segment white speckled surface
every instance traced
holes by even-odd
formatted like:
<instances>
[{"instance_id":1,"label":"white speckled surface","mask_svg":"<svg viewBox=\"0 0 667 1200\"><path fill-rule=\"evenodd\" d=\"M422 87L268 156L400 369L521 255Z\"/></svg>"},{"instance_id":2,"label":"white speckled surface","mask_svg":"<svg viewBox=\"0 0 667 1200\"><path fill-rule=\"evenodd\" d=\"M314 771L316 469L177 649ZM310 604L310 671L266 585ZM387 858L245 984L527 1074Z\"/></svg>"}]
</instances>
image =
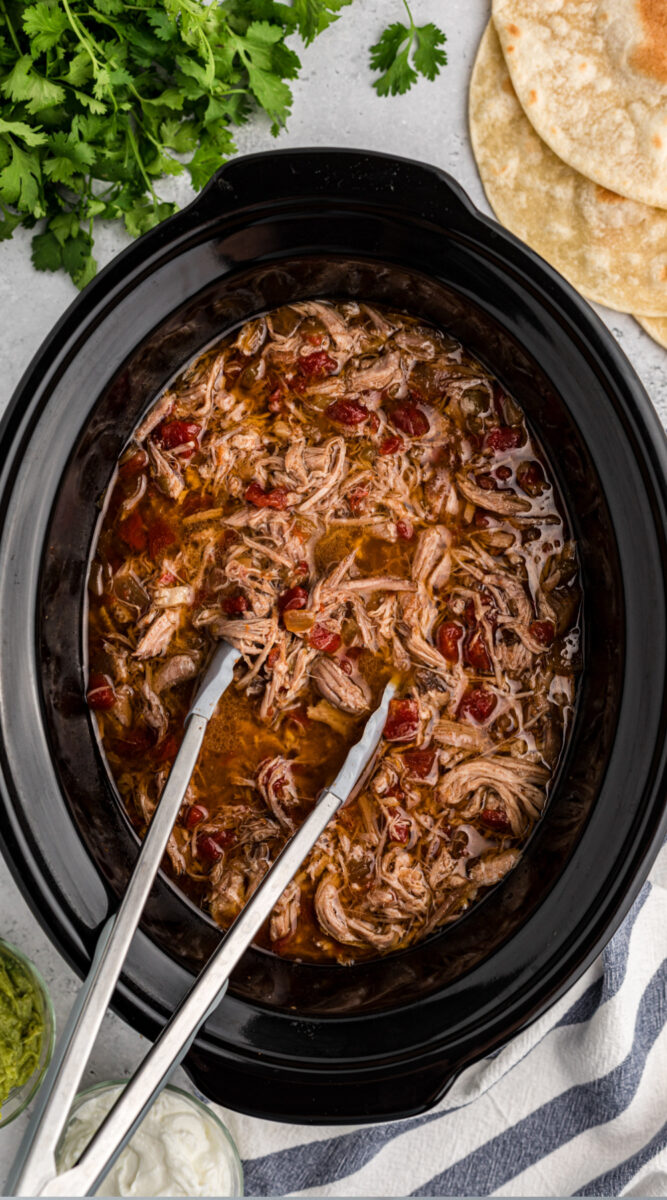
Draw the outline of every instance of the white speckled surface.
<instances>
[{"instance_id":1,"label":"white speckled surface","mask_svg":"<svg viewBox=\"0 0 667 1200\"><path fill-rule=\"evenodd\" d=\"M447 29L449 65L434 84L424 82L403 98L379 99L372 89L366 50L387 22L401 18L400 0L357 0L341 21L302 55L306 68L296 87L294 111L288 130L275 141L264 121L253 122L239 132L239 150L249 152L278 146L339 145L377 149L430 161L452 173L479 206L488 211L469 147L466 117L468 77L489 7L485 0L414 0L413 9L420 22L435 19ZM20 233L9 243L0 244L0 413L4 408L14 387L45 335L74 297L74 288L64 275L35 274L29 260L29 235ZM76 989L76 979L40 929L5 865L0 860L0 934L19 945L35 961L47 979L61 1029ZM654 343L630 317L598 310L633 363L666 425L667 421L667 353ZM83 1079L84 1087L95 1081L127 1074L146 1050L145 1040L110 1013ZM0 1183L4 1179L25 1124L25 1116L0 1132ZM97 257L103 265L127 242L121 231L107 227L98 238ZM184 204L192 195L184 184L176 194ZM240 1146L242 1156L258 1148ZM188 1086L183 1075L176 1081Z\"/></svg>"}]
</instances>

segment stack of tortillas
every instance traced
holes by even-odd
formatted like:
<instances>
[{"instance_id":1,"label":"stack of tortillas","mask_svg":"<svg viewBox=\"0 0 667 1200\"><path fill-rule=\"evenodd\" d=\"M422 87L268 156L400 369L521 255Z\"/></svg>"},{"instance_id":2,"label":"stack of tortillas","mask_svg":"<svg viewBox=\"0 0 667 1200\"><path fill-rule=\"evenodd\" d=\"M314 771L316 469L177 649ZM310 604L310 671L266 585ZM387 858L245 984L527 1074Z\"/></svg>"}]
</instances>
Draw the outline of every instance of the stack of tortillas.
<instances>
[{"instance_id":1,"label":"stack of tortillas","mask_svg":"<svg viewBox=\"0 0 667 1200\"><path fill-rule=\"evenodd\" d=\"M619 311L632 313L655 339L667 348L667 0L493 0L492 20L482 37L470 85L470 121L472 144L487 197L500 222L535 249L588 298Z\"/></svg>"}]
</instances>

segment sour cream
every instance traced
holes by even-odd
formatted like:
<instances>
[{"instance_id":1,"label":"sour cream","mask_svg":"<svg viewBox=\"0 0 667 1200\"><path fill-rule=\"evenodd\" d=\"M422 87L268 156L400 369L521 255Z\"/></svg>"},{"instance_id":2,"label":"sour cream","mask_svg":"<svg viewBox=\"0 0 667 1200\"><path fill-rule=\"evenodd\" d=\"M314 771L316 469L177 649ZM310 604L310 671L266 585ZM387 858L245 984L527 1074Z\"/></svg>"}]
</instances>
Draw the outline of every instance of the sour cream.
<instances>
[{"instance_id":1,"label":"sour cream","mask_svg":"<svg viewBox=\"0 0 667 1200\"><path fill-rule=\"evenodd\" d=\"M158 1097L129 1143L107 1175L97 1192L96 1196L185 1197L225 1197L239 1194L241 1189L240 1172L232 1145L215 1118L207 1113L204 1107L177 1090L167 1088ZM58 1155L58 1169L61 1174L76 1163L122 1090L120 1086L112 1086L83 1100L70 1119Z\"/></svg>"}]
</instances>

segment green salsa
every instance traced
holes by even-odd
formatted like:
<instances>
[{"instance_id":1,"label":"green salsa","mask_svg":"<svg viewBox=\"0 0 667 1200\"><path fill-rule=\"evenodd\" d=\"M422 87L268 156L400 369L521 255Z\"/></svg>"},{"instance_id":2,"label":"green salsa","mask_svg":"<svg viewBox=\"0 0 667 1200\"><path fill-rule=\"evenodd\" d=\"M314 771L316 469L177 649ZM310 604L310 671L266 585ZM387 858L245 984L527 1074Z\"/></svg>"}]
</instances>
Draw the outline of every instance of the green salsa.
<instances>
[{"instance_id":1,"label":"green salsa","mask_svg":"<svg viewBox=\"0 0 667 1200\"><path fill-rule=\"evenodd\" d=\"M8 1097L12 1089L24 1085L38 1066L44 1033L44 1022L41 997L33 979L21 962L0 946L0 1107Z\"/></svg>"}]
</instances>

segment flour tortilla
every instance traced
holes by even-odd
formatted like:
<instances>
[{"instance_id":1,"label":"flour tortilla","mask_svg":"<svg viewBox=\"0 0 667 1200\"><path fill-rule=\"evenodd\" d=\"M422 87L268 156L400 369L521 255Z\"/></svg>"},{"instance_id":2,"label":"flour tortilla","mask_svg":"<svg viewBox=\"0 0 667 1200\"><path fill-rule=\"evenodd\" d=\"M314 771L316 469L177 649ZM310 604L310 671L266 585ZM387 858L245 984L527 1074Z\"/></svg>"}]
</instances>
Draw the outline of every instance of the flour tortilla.
<instances>
[{"instance_id":1,"label":"flour tortilla","mask_svg":"<svg viewBox=\"0 0 667 1200\"><path fill-rule=\"evenodd\" d=\"M535 130L557 155L575 169L607 189L650 205L667 207L667 0L493 0L493 18L517 95Z\"/></svg>"},{"instance_id":2,"label":"flour tortilla","mask_svg":"<svg viewBox=\"0 0 667 1200\"><path fill-rule=\"evenodd\" d=\"M658 344L667 349L667 318L656 318L646 317L642 315L633 314L635 319L640 325Z\"/></svg>"},{"instance_id":3,"label":"flour tortilla","mask_svg":"<svg viewBox=\"0 0 667 1200\"><path fill-rule=\"evenodd\" d=\"M588 180L558 159L534 131L515 95L494 27L490 24L483 35L471 79L469 112L472 145L487 196L498 220L545 258L588 298L622 312L636 311L651 315L667 315L667 212L623 198Z\"/></svg>"}]
</instances>

